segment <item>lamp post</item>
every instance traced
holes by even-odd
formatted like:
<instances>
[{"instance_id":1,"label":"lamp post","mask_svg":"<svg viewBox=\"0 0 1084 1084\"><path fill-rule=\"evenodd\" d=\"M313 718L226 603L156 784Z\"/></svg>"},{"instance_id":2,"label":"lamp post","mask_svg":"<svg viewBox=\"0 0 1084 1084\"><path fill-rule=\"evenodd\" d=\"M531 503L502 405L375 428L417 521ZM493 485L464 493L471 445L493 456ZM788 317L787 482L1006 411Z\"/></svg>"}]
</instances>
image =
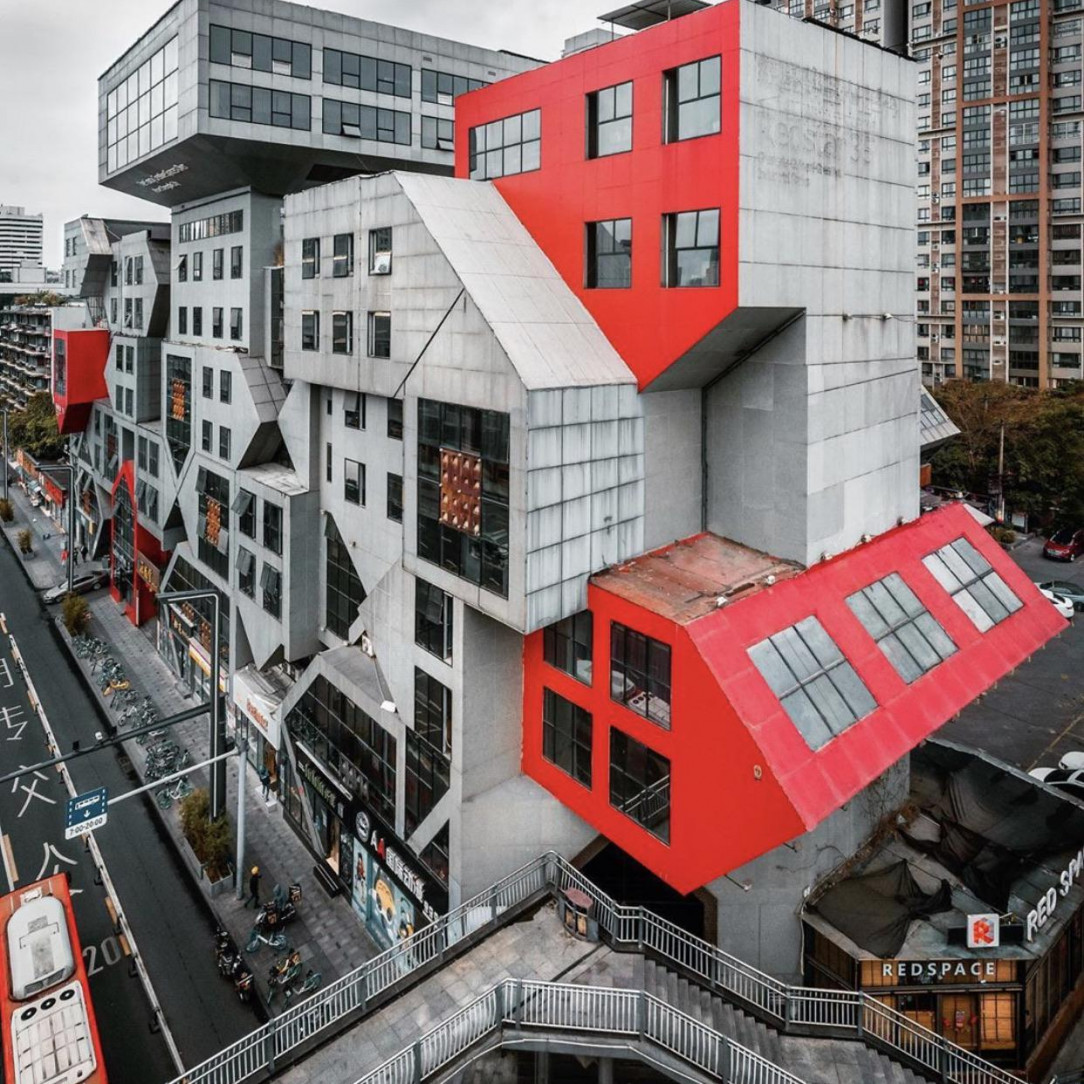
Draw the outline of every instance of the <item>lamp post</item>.
<instances>
[{"instance_id":1,"label":"lamp post","mask_svg":"<svg viewBox=\"0 0 1084 1084\"><path fill-rule=\"evenodd\" d=\"M39 468L44 472L61 471L67 473L69 480L69 485L67 497L68 509L68 541L66 549L67 557L67 576L69 593L73 591L74 577L75 519L75 491L76 485L75 468L71 463L51 465ZM7 465L5 460L4 468L5 472L5 487L6 479Z\"/></svg>"}]
</instances>

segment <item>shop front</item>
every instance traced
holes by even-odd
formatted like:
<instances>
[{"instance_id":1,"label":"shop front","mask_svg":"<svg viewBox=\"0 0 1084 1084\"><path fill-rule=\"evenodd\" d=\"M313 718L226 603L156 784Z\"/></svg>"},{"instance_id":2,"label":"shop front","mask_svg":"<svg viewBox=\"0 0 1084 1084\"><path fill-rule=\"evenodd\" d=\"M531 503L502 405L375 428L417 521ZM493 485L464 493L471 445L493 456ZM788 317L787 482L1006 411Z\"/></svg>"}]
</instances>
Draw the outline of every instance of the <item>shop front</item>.
<instances>
[{"instance_id":1,"label":"shop front","mask_svg":"<svg viewBox=\"0 0 1084 1084\"><path fill-rule=\"evenodd\" d=\"M236 671L233 676L233 701L237 719L246 718L250 724L248 750L249 761L257 771L267 771L270 791L277 794L279 785L279 751L281 739L281 724L279 711L282 700L281 694L255 667L249 666Z\"/></svg>"}]
</instances>

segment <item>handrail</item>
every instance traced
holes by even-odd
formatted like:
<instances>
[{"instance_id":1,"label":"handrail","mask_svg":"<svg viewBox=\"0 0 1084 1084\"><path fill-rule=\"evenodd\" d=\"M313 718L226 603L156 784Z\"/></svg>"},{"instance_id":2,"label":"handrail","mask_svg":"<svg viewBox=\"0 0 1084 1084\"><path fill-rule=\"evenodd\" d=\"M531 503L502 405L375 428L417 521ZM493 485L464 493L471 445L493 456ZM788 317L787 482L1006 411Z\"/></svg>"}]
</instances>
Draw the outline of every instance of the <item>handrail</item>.
<instances>
[{"instance_id":1,"label":"handrail","mask_svg":"<svg viewBox=\"0 0 1084 1084\"><path fill-rule=\"evenodd\" d=\"M805 1084L801 1079L753 1051L650 994L641 991L526 980L506 979L482 993L479 997L358 1080L354 1084L410 1084L447 1068L478 1044L509 1026L521 1032L572 1032L643 1040L726 1084Z\"/></svg>"},{"instance_id":2,"label":"handrail","mask_svg":"<svg viewBox=\"0 0 1084 1084\"><path fill-rule=\"evenodd\" d=\"M546 852L464 903L183 1074L170 1084L240 1084L260 1072L273 1071L277 1062L317 1036L326 1039L331 1028L359 1018L394 987L423 974L495 930L541 898L575 887L590 896L598 926L615 948L647 952L687 974L718 996L732 1001L758 1019L787 1033L855 1039L945 1084L1019 1084L1019 1079L860 991L789 986L642 907L618 904L557 853Z\"/></svg>"}]
</instances>

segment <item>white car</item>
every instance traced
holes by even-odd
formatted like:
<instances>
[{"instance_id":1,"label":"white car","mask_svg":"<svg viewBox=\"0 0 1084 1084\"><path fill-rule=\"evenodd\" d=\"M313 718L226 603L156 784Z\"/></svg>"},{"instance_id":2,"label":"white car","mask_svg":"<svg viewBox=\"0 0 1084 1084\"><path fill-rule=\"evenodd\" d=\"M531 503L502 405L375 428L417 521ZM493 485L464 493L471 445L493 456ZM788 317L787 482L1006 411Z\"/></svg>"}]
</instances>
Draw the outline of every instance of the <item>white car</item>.
<instances>
[{"instance_id":1,"label":"white car","mask_svg":"<svg viewBox=\"0 0 1084 1084\"><path fill-rule=\"evenodd\" d=\"M1068 620L1073 617L1075 610L1074 604L1062 596L1057 594L1052 591L1045 588L1039 588L1041 594L1050 601L1061 616Z\"/></svg>"},{"instance_id":2,"label":"white car","mask_svg":"<svg viewBox=\"0 0 1084 1084\"><path fill-rule=\"evenodd\" d=\"M1071 771L1059 768L1045 768L1041 767L1032 769L1028 774L1032 777L1047 784L1064 793L1084 801L1084 771L1079 770Z\"/></svg>"}]
</instances>

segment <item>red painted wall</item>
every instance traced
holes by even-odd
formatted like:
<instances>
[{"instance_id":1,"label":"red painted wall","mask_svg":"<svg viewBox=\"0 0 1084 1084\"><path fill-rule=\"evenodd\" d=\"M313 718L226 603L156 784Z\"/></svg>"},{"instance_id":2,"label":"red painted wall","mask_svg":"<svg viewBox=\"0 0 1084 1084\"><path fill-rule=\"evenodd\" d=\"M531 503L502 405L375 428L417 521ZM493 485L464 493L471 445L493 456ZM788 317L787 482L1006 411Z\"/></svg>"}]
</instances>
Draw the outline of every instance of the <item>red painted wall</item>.
<instances>
[{"instance_id":1,"label":"red painted wall","mask_svg":"<svg viewBox=\"0 0 1084 1084\"><path fill-rule=\"evenodd\" d=\"M169 552L162 549L157 538L140 523L136 494L135 463L124 459L112 487L112 496L115 503L118 488L122 485L127 487L132 508L134 528L133 534L136 557L131 576L131 591L124 607L125 614L132 623L140 626L156 614L156 595L137 573L138 554L142 554L163 570L168 560ZM110 594L119 603L122 599L122 594L117 584L113 548L110 544ZM115 522L111 517L109 526L112 532Z\"/></svg>"},{"instance_id":2,"label":"red painted wall","mask_svg":"<svg viewBox=\"0 0 1084 1084\"><path fill-rule=\"evenodd\" d=\"M815 827L1066 625L1023 573L961 506L949 506L790 579L680 626L592 583L588 593L594 636L593 682L590 688L544 663L541 631L525 640L523 770L599 831L680 892L691 891ZM817 751L811 750L748 657L748 647L814 613L864 680L879 707ZM902 577L957 644L957 654L907 686L845 604L847 596L894 571ZM619 727L672 761L671 840L668 846L609 805L609 731ZM672 646L672 729L667 731L611 700L609 685L609 622L617 621ZM1024 603L1023 609L982 634L921 563L924 556L963 535L979 549ZM542 694L545 686L593 713L592 789L588 790L542 756Z\"/></svg>"},{"instance_id":3,"label":"red painted wall","mask_svg":"<svg viewBox=\"0 0 1084 1084\"><path fill-rule=\"evenodd\" d=\"M727 316L737 306L740 4L721 4L461 96L456 101L456 176L469 176L469 128L514 114L541 107L541 169L495 180L494 184L636 375L642 388ZM720 207L720 287L662 288L661 284L661 221L664 213ZM722 56L721 134L668 144L663 143L663 71L717 54ZM627 217L632 219L632 287L628 289L585 289L584 284L585 222ZM586 94L629 80L633 81L633 151L597 159L586 159Z\"/></svg>"},{"instance_id":4,"label":"red painted wall","mask_svg":"<svg viewBox=\"0 0 1084 1084\"><path fill-rule=\"evenodd\" d=\"M55 369L52 389L59 430L63 434L79 433L85 429L94 400L107 397L106 370L110 346L110 332L105 329L54 330L53 339L64 342L66 350L66 381L63 395L56 391Z\"/></svg>"}]
</instances>

